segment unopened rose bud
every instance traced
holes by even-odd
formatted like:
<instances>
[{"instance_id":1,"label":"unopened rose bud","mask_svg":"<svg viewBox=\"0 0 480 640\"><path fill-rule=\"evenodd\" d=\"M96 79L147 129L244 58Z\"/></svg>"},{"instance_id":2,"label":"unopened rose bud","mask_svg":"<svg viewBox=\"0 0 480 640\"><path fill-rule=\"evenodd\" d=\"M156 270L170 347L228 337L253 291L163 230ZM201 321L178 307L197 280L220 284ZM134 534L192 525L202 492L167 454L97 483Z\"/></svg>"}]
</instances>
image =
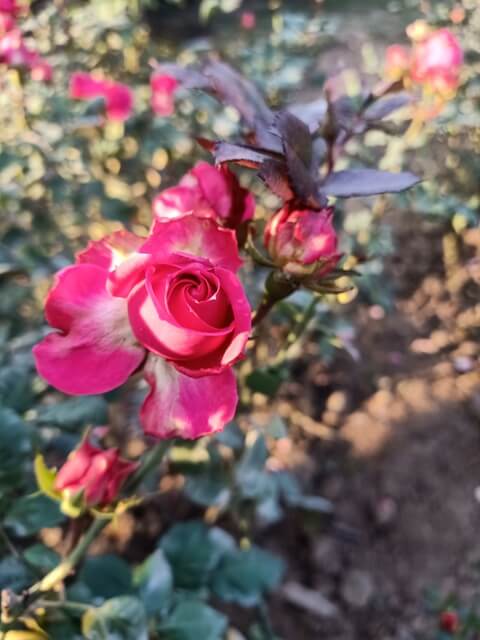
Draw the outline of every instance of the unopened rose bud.
<instances>
[{"instance_id":1,"label":"unopened rose bud","mask_svg":"<svg viewBox=\"0 0 480 640\"><path fill-rule=\"evenodd\" d=\"M117 497L121 486L128 476L137 468L137 464L125 460L120 457L117 449L113 448L103 450L92 445L86 438L79 447L71 453L64 465L60 469L55 480L54 488L64 496L71 500L78 498L82 499L84 505L90 507L107 505L113 502Z\"/></svg>"},{"instance_id":2,"label":"unopened rose bud","mask_svg":"<svg viewBox=\"0 0 480 640\"><path fill-rule=\"evenodd\" d=\"M385 71L388 78L395 81L403 78L408 73L410 65L410 52L407 47L396 44L388 47L386 51L385 62Z\"/></svg>"},{"instance_id":3,"label":"unopened rose bud","mask_svg":"<svg viewBox=\"0 0 480 640\"><path fill-rule=\"evenodd\" d=\"M286 204L270 220L265 230L264 243L273 261L286 272L296 276L323 276L330 272L338 262L340 255L337 251L337 235L332 224L333 208L329 207L320 210L304 209L295 209Z\"/></svg>"},{"instance_id":4,"label":"unopened rose bud","mask_svg":"<svg viewBox=\"0 0 480 640\"><path fill-rule=\"evenodd\" d=\"M459 631L460 627L460 623L458 615L455 611L445 611L440 614L439 627L440 625L441 630L451 634L455 634Z\"/></svg>"}]
</instances>

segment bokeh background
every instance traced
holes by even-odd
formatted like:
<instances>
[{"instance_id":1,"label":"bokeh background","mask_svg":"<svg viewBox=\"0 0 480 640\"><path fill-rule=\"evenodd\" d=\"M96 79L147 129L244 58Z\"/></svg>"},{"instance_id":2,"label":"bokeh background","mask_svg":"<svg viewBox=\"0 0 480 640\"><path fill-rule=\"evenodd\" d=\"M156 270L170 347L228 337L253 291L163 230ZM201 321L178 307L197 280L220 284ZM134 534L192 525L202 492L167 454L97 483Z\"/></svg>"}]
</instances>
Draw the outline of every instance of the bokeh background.
<instances>
[{"instance_id":1,"label":"bokeh background","mask_svg":"<svg viewBox=\"0 0 480 640\"><path fill-rule=\"evenodd\" d=\"M40 445L59 457L75 446L84 425L111 423L115 439L137 455L144 444L135 434L137 395L117 392L104 397L69 399L49 389L35 374L29 349L44 333L42 303L54 272L70 263L75 252L88 241L125 226L142 235L150 224L152 197L174 183L198 159L207 157L193 137L234 138L239 126L238 113L199 93L179 92L173 117L155 118L149 107L151 60L193 63L210 52L228 61L261 87L273 106L319 98L326 77L339 74L350 97L379 81L387 45L406 42L405 27L418 18L455 30L465 51L462 86L437 117L427 119L400 137L376 131L348 144L345 164L353 159L388 170L409 169L425 180L405 195L354 199L339 205L341 241L362 275L354 292L329 297L309 324L308 339L275 357L287 319L309 304L308 294L298 294L278 309L255 357L255 375L245 364L243 402L252 408L239 419L240 428L261 430L263 449L256 450L254 490L244 489L254 515L249 524L256 540L285 560L286 582L270 599L270 618L276 635L283 639L378 640L438 637L438 612L450 605L470 613L473 639L479 623L472 611L480 593L480 373L480 7L477 0L345 0L195 1L127 0L33 1L21 29L53 67L52 83L34 82L19 70L0 65L0 488L0 505L7 532L28 544L34 534L53 553L62 552L62 530L59 518L28 526L10 511L16 496L32 483L30 452ZM135 564L172 523L195 516L228 523L236 518L219 508L224 482L208 465L207 445L202 440L193 447L177 447L154 500L124 515L93 547L94 554L119 553ZM97 124L103 106L70 100L67 81L74 71L95 69L130 86L135 92L135 114L125 123ZM276 471L289 470L313 500L296 503L264 479ZM256 195L261 215L273 211L279 202L247 171L240 176ZM240 630L250 628L250 612L233 607L227 612ZM258 295L262 277L257 271L244 274L252 298ZM0 561L0 586L11 586L10 564ZM255 24L245 24L245 11L254 14ZM242 512L235 526L244 527Z\"/></svg>"}]
</instances>

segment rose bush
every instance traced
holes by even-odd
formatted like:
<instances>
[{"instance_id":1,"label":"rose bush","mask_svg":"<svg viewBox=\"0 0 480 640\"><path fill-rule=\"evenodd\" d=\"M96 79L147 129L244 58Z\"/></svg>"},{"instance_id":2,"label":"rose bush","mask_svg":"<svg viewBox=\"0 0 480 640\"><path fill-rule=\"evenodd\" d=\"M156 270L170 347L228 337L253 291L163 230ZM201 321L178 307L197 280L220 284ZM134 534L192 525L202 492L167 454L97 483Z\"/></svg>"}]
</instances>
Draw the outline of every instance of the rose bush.
<instances>
[{"instance_id":1,"label":"rose bush","mask_svg":"<svg viewBox=\"0 0 480 640\"><path fill-rule=\"evenodd\" d=\"M38 371L51 384L66 393L83 395L106 392L119 386L141 367L151 390L142 407L141 416L145 432L158 438L174 437L195 438L220 430L234 415L237 401L236 382L231 367L243 354L250 330L250 307L242 286L235 273L240 264L234 232L218 227L212 220L200 218L192 214L175 220L157 220L149 237L144 239L127 232L115 234L91 245L77 256L76 265L62 269L44 305L47 321L57 332L49 334L34 350Z\"/></svg>"}]
</instances>

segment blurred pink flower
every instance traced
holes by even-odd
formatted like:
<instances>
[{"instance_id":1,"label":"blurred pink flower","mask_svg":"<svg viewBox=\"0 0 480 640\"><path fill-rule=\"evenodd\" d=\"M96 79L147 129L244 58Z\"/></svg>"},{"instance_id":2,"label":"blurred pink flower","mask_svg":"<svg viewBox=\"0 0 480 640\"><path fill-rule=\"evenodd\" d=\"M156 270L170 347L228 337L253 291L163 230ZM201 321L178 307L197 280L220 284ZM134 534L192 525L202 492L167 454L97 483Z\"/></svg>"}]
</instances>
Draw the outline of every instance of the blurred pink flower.
<instances>
[{"instance_id":1,"label":"blurred pink flower","mask_svg":"<svg viewBox=\"0 0 480 640\"><path fill-rule=\"evenodd\" d=\"M99 78L84 72L77 72L71 75L70 82L69 93L71 98L81 100L88 100L96 98L103 98L105 102L105 108L107 119L117 121L123 121L129 118L133 110L133 94L129 87L123 84Z\"/></svg>"},{"instance_id":2,"label":"blurred pink flower","mask_svg":"<svg viewBox=\"0 0 480 640\"><path fill-rule=\"evenodd\" d=\"M242 28L246 30L251 30L255 28L256 24L256 16L254 12L248 11L243 11L241 14L240 21Z\"/></svg>"},{"instance_id":3,"label":"blurred pink flower","mask_svg":"<svg viewBox=\"0 0 480 640\"><path fill-rule=\"evenodd\" d=\"M389 78L393 80L399 80L409 71L411 59L411 52L407 47L397 44L395 44L388 47L386 51L385 64L386 73Z\"/></svg>"},{"instance_id":4,"label":"blurred pink flower","mask_svg":"<svg viewBox=\"0 0 480 640\"><path fill-rule=\"evenodd\" d=\"M330 272L338 262L340 255L337 251L337 237L332 223L333 209L330 207L319 210L304 209L300 210L292 208L287 204L270 219L265 229L264 240L265 245L273 261L287 272L296 275L306 275L323 276Z\"/></svg>"},{"instance_id":5,"label":"blurred pink flower","mask_svg":"<svg viewBox=\"0 0 480 640\"><path fill-rule=\"evenodd\" d=\"M219 224L225 227L235 229L242 223L253 218L255 207L255 201L253 195L246 189L241 186L235 174L225 166L218 168L205 162L200 162L184 176L178 185L160 192L155 198L153 204L153 210L156 221L165 218L177 218L193 212L196 216L213 218Z\"/></svg>"},{"instance_id":6,"label":"blurred pink flower","mask_svg":"<svg viewBox=\"0 0 480 640\"><path fill-rule=\"evenodd\" d=\"M463 51L456 37L447 29L440 29L429 34L415 46L413 53L411 76L414 82L431 85L434 90L441 92L457 89L460 71L463 62Z\"/></svg>"},{"instance_id":7,"label":"blurred pink flower","mask_svg":"<svg viewBox=\"0 0 480 640\"><path fill-rule=\"evenodd\" d=\"M152 109L157 115L164 116L171 116L174 112L174 96L178 86L178 81L173 77L165 74L153 73L150 80L151 90L151 103Z\"/></svg>"}]
</instances>

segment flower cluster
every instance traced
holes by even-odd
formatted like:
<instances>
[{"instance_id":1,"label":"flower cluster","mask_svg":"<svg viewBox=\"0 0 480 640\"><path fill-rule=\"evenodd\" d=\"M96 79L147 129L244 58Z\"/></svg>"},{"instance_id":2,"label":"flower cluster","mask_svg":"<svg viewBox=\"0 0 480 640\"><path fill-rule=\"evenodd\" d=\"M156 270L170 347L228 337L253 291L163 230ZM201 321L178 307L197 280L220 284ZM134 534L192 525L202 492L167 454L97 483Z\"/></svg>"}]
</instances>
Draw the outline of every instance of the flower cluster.
<instances>
[{"instance_id":1,"label":"flower cluster","mask_svg":"<svg viewBox=\"0 0 480 640\"><path fill-rule=\"evenodd\" d=\"M447 28L431 31L425 23L419 21L411 25L406 31L412 41L412 47L406 47L398 44L388 47L386 54L386 74L393 80L403 81L407 84L414 84L423 86L433 93L443 97L448 97L455 93L460 81L460 72L463 61L463 51L456 37Z\"/></svg>"},{"instance_id":2,"label":"flower cluster","mask_svg":"<svg viewBox=\"0 0 480 640\"><path fill-rule=\"evenodd\" d=\"M104 100L105 104L105 110L107 119L122 122L129 118L133 110L133 94L129 87L124 84L96 77L92 74L81 72L76 72L71 76L70 81L69 93L71 98L79 100L89 100L100 98Z\"/></svg>"},{"instance_id":3,"label":"flower cluster","mask_svg":"<svg viewBox=\"0 0 480 640\"><path fill-rule=\"evenodd\" d=\"M53 72L50 64L40 56L40 54L33 48L26 44L21 30L17 24L17 19L22 12L22 8L16 2L16 0L0 0L0 64L4 64L10 67L30 70L31 78L38 81L48 82L51 81Z\"/></svg>"},{"instance_id":4,"label":"flower cluster","mask_svg":"<svg viewBox=\"0 0 480 640\"><path fill-rule=\"evenodd\" d=\"M255 203L253 196L240 185L235 175L228 168L217 168L202 162L185 175L178 185L162 192L155 198L153 223L148 237L143 238L126 231L118 232L91 244L77 255L76 263L60 271L46 301L45 312L47 321L56 331L46 336L34 349L38 372L52 385L65 393L81 395L107 392L123 384L133 375L141 371L150 388L141 409L141 420L145 433L158 438L195 438L221 430L234 416L237 402L236 382L232 367L243 355L251 328L251 309L236 270L241 266L236 234L241 226L253 218ZM273 263L291 277L321 278L333 269L339 258L331 208L320 210L296 209L287 204L273 216L266 229L265 243Z\"/></svg>"},{"instance_id":5,"label":"flower cluster","mask_svg":"<svg viewBox=\"0 0 480 640\"><path fill-rule=\"evenodd\" d=\"M124 383L131 375L141 370L150 388L141 410L141 419L146 433L158 438L194 438L220 430L234 416L237 400L236 382L231 366L242 357L251 327L251 311L241 283L236 274L241 263L234 231L220 227L215 219L197 215L193 212L174 219L157 217L147 239L128 232L118 232L90 245L77 256L76 264L60 271L46 301L45 310L47 321L55 330L33 349L38 371L48 382L65 393L81 395L107 392Z\"/></svg>"}]
</instances>

